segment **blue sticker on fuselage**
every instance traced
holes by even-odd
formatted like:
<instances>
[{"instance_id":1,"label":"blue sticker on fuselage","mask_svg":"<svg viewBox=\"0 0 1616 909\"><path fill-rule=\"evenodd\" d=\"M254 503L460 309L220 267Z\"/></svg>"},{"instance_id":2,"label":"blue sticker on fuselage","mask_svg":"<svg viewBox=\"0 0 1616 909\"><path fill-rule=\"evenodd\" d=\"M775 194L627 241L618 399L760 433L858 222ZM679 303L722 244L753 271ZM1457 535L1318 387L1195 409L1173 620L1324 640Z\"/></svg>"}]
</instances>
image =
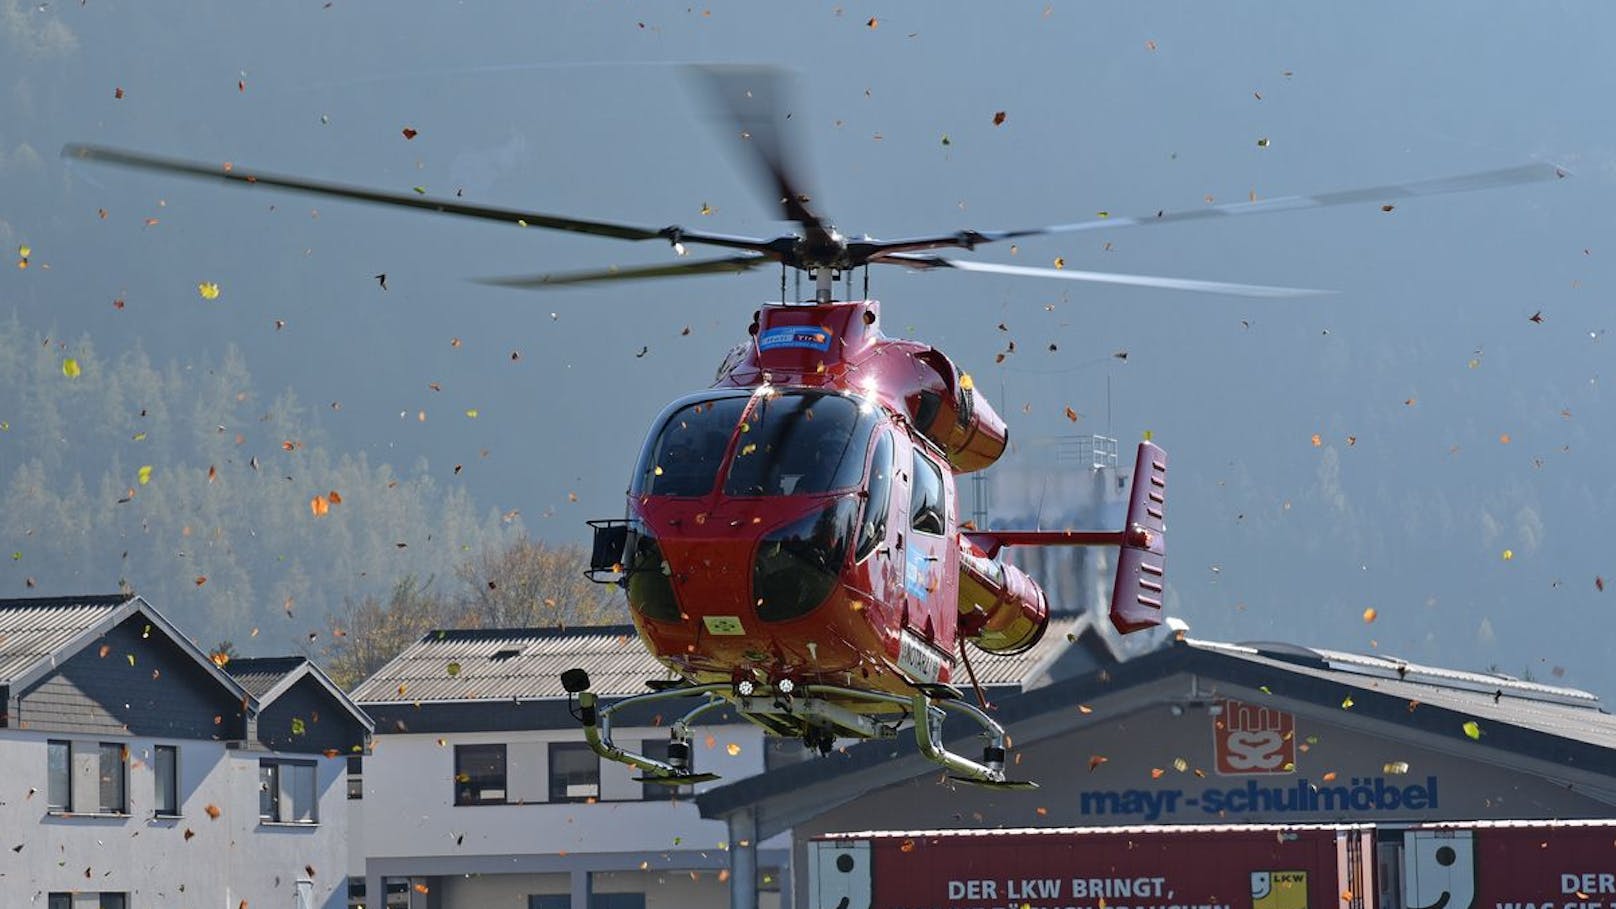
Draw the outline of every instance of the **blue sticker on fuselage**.
<instances>
[{"instance_id":1,"label":"blue sticker on fuselage","mask_svg":"<svg viewBox=\"0 0 1616 909\"><path fill-rule=\"evenodd\" d=\"M760 335L758 341L759 351L767 351L777 349L794 348L827 351L831 345L832 333L828 328L811 326L782 326L764 330Z\"/></svg>"},{"instance_id":2,"label":"blue sticker on fuselage","mask_svg":"<svg viewBox=\"0 0 1616 909\"><path fill-rule=\"evenodd\" d=\"M911 547L906 551L904 587L910 595L923 598L929 594L932 558L920 547Z\"/></svg>"}]
</instances>

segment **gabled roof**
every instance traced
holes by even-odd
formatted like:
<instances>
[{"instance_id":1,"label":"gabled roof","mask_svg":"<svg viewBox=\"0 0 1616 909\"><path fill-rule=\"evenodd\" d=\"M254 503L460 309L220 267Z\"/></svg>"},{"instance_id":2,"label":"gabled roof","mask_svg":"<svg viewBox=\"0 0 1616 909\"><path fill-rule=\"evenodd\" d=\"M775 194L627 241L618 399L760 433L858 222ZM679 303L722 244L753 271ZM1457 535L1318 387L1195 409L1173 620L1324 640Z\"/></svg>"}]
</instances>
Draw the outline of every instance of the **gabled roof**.
<instances>
[{"instance_id":1,"label":"gabled roof","mask_svg":"<svg viewBox=\"0 0 1616 909\"><path fill-rule=\"evenodd\" d=\"M374 725L370 717L315 664L302 656L282 656L284 657L235 658L226 663L225 670L256 698L262 709L267 709L281 695L305 678L311 679L324 689L358 722L368 731L373 731Z\"/></svg>"},{"instance_id":2,"label":"gabled roof","mask_svg":"<svg viewBox=\"0 0 1616 909\"><path fill-rule=\"evenodd\" d=\"M136 614L166 637L251 711L257 710L257 702L241 684L214 664L210 657L140 596L127 594L12 599L0 600L0 684L15 691L28 688L89 645Z\"/></svg>"},{"instance_id":3,"label":"gabled roof","mask_svg":"<svg viewBox=\"0 0 1616 909\"><path fill-rule=\"evenodd\" d=\"M1433 668L1390 659L1278 644L1226 644L1181 638L1148 654L997 702L995 717L1014 735L1017 746L1095 726L1153 705L1188 698L1269 701L1285 708L1495 762L1545 762L1575 773L1598 776L1605 791L1616 792L1616 720L1587 692L1490 675ZM752 807L760 818L760 839L872 790L935 771L935 766L919 754L912 735L901 735L897 741L862 742L831 758L794 764L712 789L696 797L703 817L715 818ZM1092 714L1072 707L1092 704Z\"/></svg>"},{"instance_id":4,"label":"gabled roof","mask_svg":"<svg viewBox=\"0 0 1616 909\"><path fill-rule=\"evenodd\" d=\"M672 677L645 649L631 625L561 628L442 630L430 632L356 687L351 697L360 704L413 703L445 701L509 701L513 699L566 699L559 675L577 666L589 671L595 691L608 698L644 692L647 679Z\"/></svg>"},{"instance_id":5,"label":"gabled roof","mask_svg":"<svg viewBox=\"0 0 1616 909\"><path fill-rule=\"evenodd\" d=\"M457 701L508 701L567 697L559 676L568 669L583 668L589 673L593 689L608 700L646 692L646 680L675 677L644 648L632 624L573 628L441 630L428 633L363 682L351 694L356 703L370 705ZM1052 664L1075 645L1100 654L1101 662L1115 661L1104 641L1094 633L1088 615L1054 615L1042 639L1024 653L1006 656L975 653L970 658L978 680L984 687L1022 689L1041 677ZM964 667L957 667L955 684L963 688L971 684ZM228 665L236 673L238 660Z\"/></svg>"}]
</instances>

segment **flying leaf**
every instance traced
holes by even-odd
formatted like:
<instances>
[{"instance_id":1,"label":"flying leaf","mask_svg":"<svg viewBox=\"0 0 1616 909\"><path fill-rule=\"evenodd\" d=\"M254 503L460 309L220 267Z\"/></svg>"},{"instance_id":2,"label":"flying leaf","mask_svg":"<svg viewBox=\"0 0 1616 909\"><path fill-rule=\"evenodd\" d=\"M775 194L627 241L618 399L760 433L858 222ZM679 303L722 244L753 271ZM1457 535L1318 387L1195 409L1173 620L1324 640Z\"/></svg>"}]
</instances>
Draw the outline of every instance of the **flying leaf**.
<instances>
[{"instance_id":1,"label":"flying leaf","mask_svg":"<svg viewBox=\"0 0 1616 909\"><path fill-rule=\"evenodd\" d=\"M306 734L306 727L305 722L300 718L294 716L291 720L291 731L294 736L300 736Z\"/></svg>"},{"instance_id":2,"label":"flying leaf","mask_svg":"<svg viewBox=\"0 0 1616 909\"><path fill-rule=\"evenodd\" d=\"M1068 405L1064 410L1066 418L1070 421L1075 422L1080 418L1080 414Z\"/></svg>"},{"instance_id":3,"label":"flying leaf","mask_svg":"<svg viewBox=\"0 0 1616 909\"><path fill-rule=\"evenodd\" d=\"M1399 775L1406 774L1409 769L1409 764L1405 761L1394 761L1383 764L1383 772L1389 775Z\"/></svg>"},{"instance_id":4,"label":"flying leaf","mask_svg":"<svg viewBox=\"0 0 1616 909\"><path fill-rule=\"evenodd\" d=\"M1088 768L1091 773L1101 765L1109 761L1109 758L1098 754L1092 754L1088 761Z\"/></svg>"},{"instance_id":5,"label":"flying leaf","mask_svg":"<svg viewBox=\"0 0 1616 909\"><path fill-rule=\"evenodd\" d=\"M1322 447L1322 439L1320 434L1316 433L1311 436L1311 442L1313 447Z\"/></svg>"},{"instance_id":6,"label":"flying leaf","mask_svg":"<svg viewBox=\"0 0 1616 909\"><path fill-rule=\"evenodd\" d=\"M81 373L81 368L78 362L75 358L65 358L62 363L61 370L64 376L71 378L77 378Z\"/></svg>"},{"instance_id":7,"label":"flying leaf","mask_svg":"<svg viewBox=\"0 0 1616 909\"><path fill-rule=\"evenodd\" d=\"M314 496L310 502L310 507L312 515L317 518L327 515L329 508L329 502L324 496Z\"/></svg>"},{"instance_id":8,"label":"flying leaf","mask_svg":"<svg viewBox=\"0 0 1616 909\"><path fill-rule=\"evenodd\" d=\"M479 416L479 410L475 408L466 409L465 413L468 418L475 419Z\"/></svg>"},{"instance_id":9,"label":"flying leaf","mask_svg":"<svg viewBox=\"0 0 1616 909\"><path fill-rule=\"evenodd\" d=\"M1056 257L1053 262L1054 268L1059 269L1064 269L1064 257Z\"/></svg>"},{"instance_id":10,"label":"flying leaf","mask_svg":"<svg viewBox=\"0 0 1616 909\"><path fill-rule=\"evenodd\" d=\"M1344 709L1350 709L1354 704L1353 698L1349 695L1342 700L1341 707Z\"/></svg>"},{"instance_id":11,"label":"flying leaf","mask_svg":"<svg viewBox=\"0 0 1616 909\"><path fill-rule=\"evenodd\" d=\"M1378 614L1376 609L1373 607L1367 607L1363 613L1363 620L1366 624L1374 622Z\"/></svg>"},{"instance_id":12,"label":"flying leaf","mask_svg":"<svg viewBox=\"0 0 1616 909\"><path fill-rule=\"evenodd\" d=\"M1503 560L1508 561L1512 560L1514 555L1512 549L1505 549L1502 553Z\"/></svg>"},{"instance_id":13,"label":"flying leaf","mask_svg":"<svg viewBox=\"0 0 1616 909\"><path fill-rule=\"evenodd\" d=\"M214 282L202 282L198 284L198 291L201 297L206 300L216 300L220 294L220 289L218 284Z\"/></svg>"},{"instance_id":14,"label":"flying leaf","mask_svg":"<svg viewBox=\"0 0 1616 909\"><path fill-rule=\"evenodd\" d=\"M1005 122L1007 115L1005 111L1001 110L995 113L992 119L993 125L997 126L1001 125Z\"/></svg>"},{"instance_id":15,"label":"flying leaf","mask_svg":"<svg viewBox=\"0 0 1616 909\"><path fill-rule=\"evenodd\" d=\"M1262 137L1257 140L1257 146L1260 148L1268 148L1270 145L1270 140L1266 137Z\"/></svg>"},{"instance_id":16,"label":"flying leaf","mask_svg":"<svg viewBox=\"0 0 1616 909\"><path fill-rule=\"evenodd\" d=\"M211 819L216 820L221 816L221 809L215 804L210 803L205 806L205 812Z\"/></svg>"},{"instance_id":17,"label":"flying leaf","mask_svg":"<svg viewBox=\"0 0 1616 909\"><path fill-rule=\"evenodd\" d=\"M1473 719L1462 724L1462 729L1467 736L1474 740L1479 740L1482 734L1482 730L1479 724Z\"/></svg>"},{"instance_id":18,"label":"flying leaf","mask_svg":"<svg viewBox=\"0 0 1616 909\"><path fill-rule=\"evenodd\" d=\"M728 755L733 757L739 755L741 751L741 747L738 743L731 742L726 745L726 751Z\"/></svg>"},{"instance_id":19,"label":"flying leaf","mask_svg":"<svg viewBox=\"0 0 1616 909\"><path fill-rule=\"evenodd\" d=\"M142 465L137 472L137 480L140 485L146 485L149 483L153 469L153 465Z\"/></svg>"},{"instance_id":20,"label":"flying leaf","mask_svg":"<svg viewBox=\"0 0 1616 909\"><path fill-rule=\"evenodd\" d=\"M402 129L402 136L407 140L413 140L418 135L418 131L410 127L406 127Z\"/></svg>"}]
</instances>

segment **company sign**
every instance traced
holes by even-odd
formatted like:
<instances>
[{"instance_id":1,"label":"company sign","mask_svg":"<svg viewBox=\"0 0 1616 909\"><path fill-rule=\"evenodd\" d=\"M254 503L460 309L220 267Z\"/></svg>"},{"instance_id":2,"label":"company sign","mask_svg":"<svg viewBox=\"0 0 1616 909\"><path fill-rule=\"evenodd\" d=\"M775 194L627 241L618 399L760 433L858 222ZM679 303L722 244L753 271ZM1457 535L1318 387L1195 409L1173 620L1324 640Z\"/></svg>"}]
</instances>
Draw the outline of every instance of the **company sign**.
<instances>
[{"instance_id":1,"label":"company sign","mask_svg":"<svg viewBox=\"0 0 1616 909\"><path fill-rule=\"evenodd\" d=\"M1239 775L1291 774L1296 771L1295 717L1290 712L1229 699L1222 701L1220 711L1212 712L1211 719L1217 773L1224 776Z\"/></svg>"}]
</instances>

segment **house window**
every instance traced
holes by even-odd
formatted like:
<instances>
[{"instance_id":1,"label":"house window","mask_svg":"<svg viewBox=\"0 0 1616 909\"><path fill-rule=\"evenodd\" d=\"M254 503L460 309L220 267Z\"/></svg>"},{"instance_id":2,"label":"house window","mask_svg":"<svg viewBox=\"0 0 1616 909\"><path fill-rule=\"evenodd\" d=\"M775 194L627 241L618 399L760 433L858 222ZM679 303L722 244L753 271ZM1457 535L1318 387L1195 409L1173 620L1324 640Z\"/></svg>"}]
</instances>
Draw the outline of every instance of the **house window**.
<instances>
[{"instance_id":1,"label":"house window","mask_svg":"<svg viewBox=\"0 0 1616 909\"><path fill-rule=\"evenodd\" d=\"M99 812L109 814L122 814L127 812L127 751L122 743L100 743L99 748Z\"/></svg>"},{"instance_id":2,"label":"house window","mask_svg":"<svg viewBox=\"0 0 1616 909\"><path fill-rule=\"evenodd\" d=\"M48 894L47 905L47 909L72 909L73 897L71 893L65 892L53 892Z\"/></svg>"},{"instance_id":3,"label":"house window","mask_svg":"<svg viewBox=\"0 0 1616 909\"><path fill-rule=\"evenodd\" d=\"M261 822L296 824L318 824L316 782L316 765L311 762L276 760L260 760L260 789L259 814Z\"/></svg>"},{"instance_id":4,"label":"house window","mask_svg":"<svg viewBox=\"0 0 1616 909\"><path fill-rule=\"evenodd\" d=\"M69 742L53 740L47 743L47 765L48 769L47 808L54 811L70 811L72 807L71 796L71 748Z\"/></svg>"},{"instance_id":5,"label":"house window","mask_svg":"<svg viewBox=\"0 0 1616 909\"><path fill-rule=\"evenodd\" d=\"M347 766L346 777L347 799L352 800L363 800L362 756L356 755L349 755L346 760Z\"/></svg>"},{"instance_id":6,"label":"house window","mask_svg":"<svg viewBox=\"0 0 1616 909\"><path fill-rule=\"evenodd\" d=\"M180 812L179 798L178 747L169 745L157 745L154 749L153 768L155 783L154 814L161 816L178 816Z\"/></svg>"},{"instance_id":7,"label":"house window","mask_svg":"<svg viewBox=\"0 0 1616 909\"><path fill-rule=\"evenodd\" d=\"M455 805L468 805L506 804L507 799L506 774L506 746L502 744L455 745Z\"/></svg>"},{"instance_id":8,"label":"house window","mask_svg":"<svg viewBox=\"0 0 1616 909\"><path fill-rule=\"evenodd\" d=\"M128 898L126 893L116 892L103 892L99 894L99 909L128 909Z\"/></svg>"},{"instance_id":9,"label":"house window","mask_svg":"<svg viewBox=\"0 0 1616 909\"><path fill-rule=\"evenodd\" d=\"M675 786L649 782L644 782L642 786L642 799L650 801L657 800L671 801L677 798L693 795L694 787L690 784ZM669 739L659 739L642 741L642 751L647 757L666 762L668 757ZM687 766L686 773L691 770Z\"/></svg>"},{"instance_id":10,"label":"house window","mask_svg":"<svg viewBox=\"0 0 1616 909\"><path fill-rule=\"evenodd\" d=\"M554 802L584 802L599 799L599 758L586 743L566 742L562 743L551 743L549 747L549 801Z\"/></svg>"},{"instance_id":11,"label":"house window","mask_svg":"<svg viewBox=\"0 0 1616 909\"><path fill-rule=\"evenodd\" d=\"M589 909L645 909L646 903L645 893L593 893L590 897Z\"/></svg>"}]
</instances>

